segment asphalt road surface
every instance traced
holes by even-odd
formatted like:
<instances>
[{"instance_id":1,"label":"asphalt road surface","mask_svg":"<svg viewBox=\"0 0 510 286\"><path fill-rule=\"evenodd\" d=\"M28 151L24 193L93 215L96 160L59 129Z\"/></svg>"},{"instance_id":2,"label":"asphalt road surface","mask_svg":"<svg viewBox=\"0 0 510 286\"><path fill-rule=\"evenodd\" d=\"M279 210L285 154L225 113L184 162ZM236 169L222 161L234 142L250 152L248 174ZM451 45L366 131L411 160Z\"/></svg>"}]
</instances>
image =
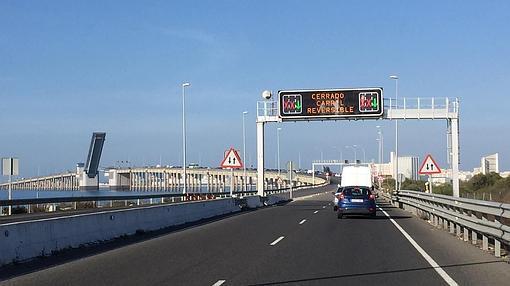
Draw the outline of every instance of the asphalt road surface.
<instances>
[{"instance_id":1,"label":"asphalt road surface","mask_svg":"<svg viewBox=\"0 0 510 286\"><path fill-rule=\"evenodd\" d=\"M1 282L7 285L342 285L456 285L510 285L510 266L505 260L497 258L453 236L402 210L393 207L382 201L377 202L384 211L379 211L376 218L350 216L339 221L331 206L333 185L312 191L321 194L296 200L288 204L244 212L207 223L159 234L143 240L97 251L90 249L81 250L90 253L61 263L52 263L48 266L34 269Z\"/></svg>"}]
</instances>

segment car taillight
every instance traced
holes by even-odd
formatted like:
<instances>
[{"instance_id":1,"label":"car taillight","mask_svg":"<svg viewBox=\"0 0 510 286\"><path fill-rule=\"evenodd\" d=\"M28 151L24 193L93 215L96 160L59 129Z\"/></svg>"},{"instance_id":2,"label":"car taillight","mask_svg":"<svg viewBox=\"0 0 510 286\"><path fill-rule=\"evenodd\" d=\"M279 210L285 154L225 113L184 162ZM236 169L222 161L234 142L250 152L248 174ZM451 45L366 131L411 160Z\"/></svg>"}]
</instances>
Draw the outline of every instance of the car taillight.
<instances>
[{"instance_id":1,"label":"car taillight","mask_svg":"<svg viewBox=\"0 0 510 286\"><path fill-rule=\"evenodd\" d=\"M373 194L372 193L369 197L370 200L375 200L375 195Z\"/></svg>"},{"instance_id":2,"label":"car taillight","mask_svg":"<svg viewBox=\"0 0 510 286\"><path fill-rule=\"evenodd\" d=\"M337 196L338 200L343 200L344 198L344 194L342 193L338 195Z\"/></svg>"}]
</instances>

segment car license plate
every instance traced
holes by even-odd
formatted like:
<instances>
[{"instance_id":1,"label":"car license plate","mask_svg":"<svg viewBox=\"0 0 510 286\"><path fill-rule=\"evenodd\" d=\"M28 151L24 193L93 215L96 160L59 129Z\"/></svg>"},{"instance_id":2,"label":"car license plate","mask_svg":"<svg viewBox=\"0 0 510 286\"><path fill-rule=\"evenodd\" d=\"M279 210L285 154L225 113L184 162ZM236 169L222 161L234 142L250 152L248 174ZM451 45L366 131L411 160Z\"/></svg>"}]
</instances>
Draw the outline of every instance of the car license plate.
<instances>
[{"instance_id":1,"label":"car license plate","mask_svg":"<svg viewBox=\"0 0 510 286\"><path fill-rule=\"evenodd\" d=\"M351 199L351 202L356 202L357 203L361 202L362 204L363 200L364 199Z\"/></svg>"}]
</instances>

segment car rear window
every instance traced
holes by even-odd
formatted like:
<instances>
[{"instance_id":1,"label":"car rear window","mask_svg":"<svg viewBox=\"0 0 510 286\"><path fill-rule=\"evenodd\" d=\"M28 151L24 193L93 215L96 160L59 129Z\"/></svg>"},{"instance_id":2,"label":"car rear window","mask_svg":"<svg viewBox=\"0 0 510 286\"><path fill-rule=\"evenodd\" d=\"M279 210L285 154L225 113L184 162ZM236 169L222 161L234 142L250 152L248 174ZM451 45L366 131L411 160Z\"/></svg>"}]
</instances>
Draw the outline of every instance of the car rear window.
<instances>
[{"instance_id":1,"label":"car rear window","mask_svg":"<svg viewBox=\"0 0 510 286\"><path fill-rule=\"evenodd\" d=\"M366 188L362 188L353 187L349 188L345 188L344 187L343 192L345 196L367 196L371 194L370 189Z\"/></svg>"}]
</instances>

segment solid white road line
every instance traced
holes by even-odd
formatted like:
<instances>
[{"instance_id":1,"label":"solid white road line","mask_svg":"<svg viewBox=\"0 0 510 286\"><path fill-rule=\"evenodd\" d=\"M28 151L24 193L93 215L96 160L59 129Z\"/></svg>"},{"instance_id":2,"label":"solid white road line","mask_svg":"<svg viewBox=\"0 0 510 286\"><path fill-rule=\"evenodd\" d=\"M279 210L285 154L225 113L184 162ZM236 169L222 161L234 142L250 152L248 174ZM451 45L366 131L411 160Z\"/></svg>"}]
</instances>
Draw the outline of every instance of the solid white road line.
<instances>
[{"instance_id":1,"label":"solid white road line","mask_svg":"<svg viewBox=\"0 0 510 286\"><path fill-rule=\"evenodd\" d=\"M284 239L284 236L282 236L280 237L274 241L269 245L273 246L277 244L277 243Z\"/></svg>"},{"instance_id":2,"label":"solid white road line","mask_svg":"<svg viewBox=\"0 0 510 286\"><path fill-rule=\"evenodd\" d=\"M301 225L305 222L306 222L306 219L304 219L298 223Z\"/></svg>"},{"instance_id":3,"label":"solid white road line","mask_svg":"<svg viewBox=\"0 0 510 286\"><path fill-rule=\"evenodd\" d=\"M318 212L319 211L315 211L314 214L317 214Z\"/></svg>"},{"instance_id":4,"label":"solid white road line","mask_svg":"<svg viewBox=\"0 0 510 286\"><path fill-rule=\"evenodd\" d=\"M433 268L443 279L448 285L454 286L458 286L457 282L450 277L433 259L433 258L424 251L418 244L396 221L391 218L389 214L380 207L378 207L389 219L393 224L404 236L422 256Z\"/></svg>"},{"instance_id":5,"label":"solid white road line","mask_svg":"<svg viewBox=\"0 0 510 286\"><path fill-rule=\"evenodd\" d=\"M219 286L226 282L226 280L218 280L217 282L212 285L213 286Z\"/></svg>"}]
</instances>

